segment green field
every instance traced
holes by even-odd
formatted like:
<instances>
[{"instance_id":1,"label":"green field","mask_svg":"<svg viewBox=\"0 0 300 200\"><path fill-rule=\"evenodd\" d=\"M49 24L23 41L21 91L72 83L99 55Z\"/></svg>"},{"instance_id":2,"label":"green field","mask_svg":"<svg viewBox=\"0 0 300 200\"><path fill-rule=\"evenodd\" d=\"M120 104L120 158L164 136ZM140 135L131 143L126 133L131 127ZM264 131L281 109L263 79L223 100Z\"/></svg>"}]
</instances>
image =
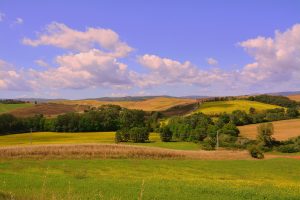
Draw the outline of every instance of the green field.
<instances>
[{"instance_id":1,"label":"green field","mask_svg":"<svg viewBox=\"0 0 300 200\"><path fill-rule=\"evenodd\" d=\"M32 144L36 145L45 144L72 144L95 143L114 143L114 132L97 132L75 133L68 133L46 132L36 132L31 134L29 133L8 135L0 136L0 146L19 145L27 145ZM200 148L199 144L188 142L160 142L159 134L155 133L151 133L149 139L150 139L150 143L136 143L133 145L138 145L147 146L167 148L171 149L190 150L196 150Z\"/></svg>"},{"instance_id":2,"label":"green field","mask_svg":"<svg viewBox=\"0 0 300 200\"><path fill-rule=\"evenodd\" d=\"M289 159L277 159L258 161L204 161L182 160L109 160L6 160L0 162L0 199L105 199L142 199L146 200L159 199L206 199L210 200L219 199L227 200L236 199L284 199L288 200L299 199L300 193L300 161Z\"/></svg>"},{"instance_id":3,"label":"green field","mask_svg":"<svg viewBox=\"0 0 300 200\"><path fill-rule=\"evenodd\" d=\"M245 111L248 113L251 107L255 108L258 112L269 109L280 108L279 106L262 103L253 101L243 100L234 100L230 101L220 101L210 102L206 102L200 105L200 108L196 111L194 112L201 112L205 114L211 115L218 114L226 112L227 113L231 113L235 110L240 110Z\"/></svg>"},{"instance_id":4,"label":"green field","mask_svg":"<svg viewBox=\"0 0 300 200\"><path fill-rule=\"evenodd\" d=\"M30 107L34 105L28 103L24 104L4 104L0 103L0 113L3 113L8 112L14 110L18 108L21 108Z\"/></svg>"}]
</instances>

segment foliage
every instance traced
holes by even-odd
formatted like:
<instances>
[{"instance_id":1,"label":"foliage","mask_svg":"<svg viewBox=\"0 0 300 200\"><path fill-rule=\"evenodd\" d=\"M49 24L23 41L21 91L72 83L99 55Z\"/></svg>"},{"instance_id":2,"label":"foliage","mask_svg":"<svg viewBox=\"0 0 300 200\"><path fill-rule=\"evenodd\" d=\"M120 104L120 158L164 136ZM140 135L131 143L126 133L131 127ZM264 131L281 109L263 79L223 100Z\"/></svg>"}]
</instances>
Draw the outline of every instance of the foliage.
<instances>
[{"instance_id":1,"label":"foliage","mask_svg":"<svg viewBox=\"0 0 300 200\"><path fill-rule=\"evenodd\" d=\"M293 108L298 107L299 105L296 101L292 100L287 97L283 96L279 96L265 95L259 95L255 96L251 96L247 98L248 100L252 101L256 101L269 104L276 105L284 107Z\"/></svg>"},{"instance_id":2,"label":"foliage","mask_svg":"<svg viewBox=\"0 0 300 200\"><path fill-rule=\"evenodd\" d=\"M254 145L250 146L248 150L250 154L253 158L262 159L264 158L264 155L262 150L259 150L261 149L257 146Z\"/></svg>"},{"instance_id":3,"label":"foliage","mask_svg":"<svg viewBox=\"0 0 300 200\"><path fill-rule=\"evenodd\" d=\"M135 143L143 143L149 140L149 133L147 129L148 128L142 127L134 127L129 130L130 140Z\"/></svg>"},{"instance_id":4,"label":"foliage","mask_svg":"<svg viewBox=\"0 0 300 200\"><path fill-rule=\"evenodd\" d=\"M268 147L272 147L274 143L275 140L274 139L272 136L274 133L274 128L272 123L262 123L264 124L260 124L257 128L258 136L257 134L257 139L263 146Z\"/></svg>"},{"instance_id":5,"label":"foliage","mask_svg":"<svg viewBox=\"0 0 300 200\"><path fill-rule=\"evenodd\" d=\"M160 135L161 141L166 142L170 142L172 139L173 134L169 127L170 126L164 126L160 128Z\"/></svg>"}]
</instances>

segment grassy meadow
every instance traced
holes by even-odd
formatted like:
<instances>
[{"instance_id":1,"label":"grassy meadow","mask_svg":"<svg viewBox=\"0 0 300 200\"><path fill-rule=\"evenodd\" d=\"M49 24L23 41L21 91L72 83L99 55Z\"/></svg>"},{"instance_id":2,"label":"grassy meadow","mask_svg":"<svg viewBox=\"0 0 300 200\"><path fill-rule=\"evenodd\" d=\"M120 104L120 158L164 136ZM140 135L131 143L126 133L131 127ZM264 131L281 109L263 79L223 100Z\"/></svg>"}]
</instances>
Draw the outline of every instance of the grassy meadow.
<instances>
[{"instance_id":1,"label":"grassy meadow","mask_svg":"<svg viewBox=\"0 0 300 200\"><path fill-rule=\"evenodd\" d=\"M0 163L0 199L120 199L127 200L136 199L183 199L206 199L213 200L221 199L225 200L238 199L269 199L288 200L299 199L300 193L300 174L298 173L300 169L299 160L285 159L277 159L258 161L254 160L226 161L177 160L146 160L124 159L89 160L82 160L2 160Z\"/></svg>"},{"instance_id":2,"label":"grassy meadow","mask_svg":"<svg viewBox=\"0 0 300 200\"><path fill-rule=\"evenodd\" d=\"M205 114L211 115L218 114L226 112L227 113L231 113L235 110L240 110L245 111L249 114L249 109L252 107L256 109L258 112L269 109L280 108L279 106L262 103L253 101L243 100L234 100L230 101L223 101L205 102L199 106L201 107L196 111L194 112L201 112Z\"/></svg>"},{"instance_id":3,"label":"grassy meadow","mask_svg":"<svg viewBox=\"0 0 300 200\"><path fill-rule=\"evenodd\" d=\"M0 136L0 146L21 145L27 145L31 144L35 145L50 144L73 144L96 143L115 143L114 138L115 132L95 132L73 133L68 133L46 132L35 132L31 135L30 133L16 134ZM158 133L151 133L149 138L151 142L145 143L128 143L131 145L135 145L153 147L157 147L173 149L184 150L195 150L200 149L199 144L188 142L161 142Z\"/></svg>"},{"instance_id":4,"label":"grassy meadow","mask_svg":"<svg viewBox=\"0 0 300 200\"><path fill-rule=\"evenodd\" d=\"M274 133L273 137L278 140L286 140L290 138L299 136L300 134L300 119L292 119L290 120L284 120L272 122L272 123L274 126ZM247 125L238 127L240 131L240 135L248 138L255 139L256 139L257 133L257 128L258 124L250 124L252 125Z\"/></svg>"},{"instance_id":5,"label":"grassy meadow","mask_svg":"<svg viewBox=\"0 0 300 200\"><path fill-rule=\"evenodd\" d=\"M0 103L0 113L10 112L10 111L20 108L24 108L31 107L34 105L29 103L19 104L4 104Z\"/></svg>"}]
</instances>

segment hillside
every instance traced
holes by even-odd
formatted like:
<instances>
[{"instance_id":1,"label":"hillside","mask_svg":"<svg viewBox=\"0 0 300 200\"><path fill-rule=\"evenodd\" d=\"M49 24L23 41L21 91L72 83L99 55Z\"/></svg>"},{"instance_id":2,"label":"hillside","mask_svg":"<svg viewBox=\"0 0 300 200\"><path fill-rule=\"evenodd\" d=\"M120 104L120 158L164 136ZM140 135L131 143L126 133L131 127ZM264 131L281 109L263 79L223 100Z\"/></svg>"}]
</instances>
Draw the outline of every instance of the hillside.
<instances>
[{"instance_id":1,"label":"hillside","mask_svg":"<svg viewBox=\"0 0 300 200\"><path fill-rule=\"evenodd\" d=\"M300 94L292 94L294 95L289 95L288 98L292 100L300 102Z\"/></svg>"},{"instance_id":2,"label":"hillside","mask_svg":"<svg viewBox=\"0 0 300 200\"><path fill-rule=\"evenodd\" d=\"M13 110L10 113L16 116L20 117L24 117L33 116L37 114L42 114L47 117L50 117L70 112L81 112L88 108L89 107L85 106L79 105L81 106L75 105L68 105L53 103L43 103L32 106L20 108Z\"/></svg>"},{"instance_id":3,"label":"hillside","mask_svg":"<svg viewBox=\"0 0 300 200\"><path fill-rule=\"evenodd\" d=\"M60 101L58 102L67 105L86 105L94 107L98 107L102 105L111 104L117 105L130 109L141 109L145 111L161 111L166 110L172 107L180 105L184 105L194 103L197 101L193 99L176 98L170 97L155 97L157 98L153 98L139 101L108 101L88 100L72 100Z\"/></svg>"},{"instance_id":4,"label":"hillside","mask_svg":"<svg viewBox=\"0 0 300 200\"><path fill-rule=\"evenodd\" d=\"M15 109L26 108L31 107L34 105L32 104L26 103L22 104L24 103L20 104L4 104L0 103L0 113L3 113L15 110Z\"/></svg>"},{"instance_id":5,"label":"hillside","mask_svg":"<svg viewBox=\"0 0 300 200\"><path fill-rule=\"evenodd\" d=\"M284 120L280 121L272 122L274 126L274 138L276 138L278 140L285 140L294 137L300 136L300 119L293 119L289 120ZM257 133L257 128L258 124L254 124L250 125L247 125L238 127L240 131L240 135L251 139L256 139Z\"/></svg>"},{"instance_id":6,"label":"hillside","mask_svg":"<svg viewBox=\"0 0 300 200\"><path fill-rule=\"evenodd\" d=\"M261 111L269 109L280 108L279 106L272 105L253 101L243 100L233 100L231 101L219 101L209 102L205 102L201 104L199 109L194 112L201 112L205 114L212 115L219 114L224 112L229 113L233 112L235 110L242 110L248 113L251 107L255 108L258 112Z\"/></svg>"}]
</instances>

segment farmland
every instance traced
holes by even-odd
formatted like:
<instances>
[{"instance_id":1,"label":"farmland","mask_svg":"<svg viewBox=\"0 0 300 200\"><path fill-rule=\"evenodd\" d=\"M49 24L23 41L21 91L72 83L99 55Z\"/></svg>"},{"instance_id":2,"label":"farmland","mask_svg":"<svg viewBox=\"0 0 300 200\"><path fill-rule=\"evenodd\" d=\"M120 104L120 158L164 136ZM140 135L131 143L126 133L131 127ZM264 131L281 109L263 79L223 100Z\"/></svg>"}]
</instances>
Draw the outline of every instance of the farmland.
<instances>
[{"instance_id":1,"label":"farmland","mask_svg":"<svg viewBox=\"0 0 300 200\"><path fill-rule=\"evenodd\" d=\"M3 113L12 111L16 109L27 108L31 107L34 105L29 103L15 104L4 104L0 103L0 113Z\"/></svg>"},{"instance_id":2,"label":"farmland","mask_svg":"<svg viewBox=\"0 0 300 200\"><path fill-rule=\"evenodd\" d=\"M292 100L299 101L300 101L300 94L295 94L293 95L289 95L288 98Z\"/></svg>"},{"instance_id":3,"label":"farmland","mask_svg":"<svg viewBox=\"0 0 300 200\"><path fill-rule=\"evenodd\" d=\"M293 137L300 136L300 119L293 119L289 120L285 120L273 122L274 128L274 138L278 140L285 140ZM241 133L241 136L247 137L253 139L255 139L257 135L257 124L254 124L250 125L240 126L239 129Z\"/></svg>"},{"instance_id":4,"label":"farmland","mask_svg":"<svg viewBox=\"0 0 300 200\"><path fill-rule=\"evenodd\" d=\"M43 103L32 106L28 106L17 109L11 111L9 112L15 116L22 117L28 117L33 116L39 114L41 114L47 117L51 117L70 112L83 112L85 108L86 110L87 108L87 106L81 105L69 105L54 103Z\"/></svg>"},{"instance_id":5,"label":"farmland","mask_svg":"<svg viewBox=\"0 0 300 200\"><path fill-rule=\"evenodd\" d=\"M37 132L30 134L31 133L16 134L10 135L0 136L0 146L19 145L27 145L32 144L36 145L47 144L73 144L96 143L114 143L114 132L102 132L80 133L66 133L44 132ZM135 145L139 145L151 147L157 147L173 149L186 150L195 150L199 149L199 145L195 143L187 142L168 142L170 143L161 142L158 133L150 133L150 143L135 143Z\"/></svg>"},{"instance_id":6,"label":"farmland","mask_svg":"<svg viewBox=\"0 0 300 200\"><path fill-rule=\"evenodd\" d=\"M300 177L298 172L300 169L299 161L291 159L275 159L260 161L247 160L237 161L219 161L185 160L156 160L120 159L88 160L77 159L75 160L2 160L0 164L0 199L126 199L225 199L290 199L298 199L300 194Z\"/></svg>"},{"instance_id":7,"label":"farmland","mask_svg":"<svg viewBox=\"0 0 300 200\"><path fill-rule=\"evenodd\" d=\"M192 99L177 98L165 97L155 97L157 98L152 98L144 100L138 101L108 101L88 100L72 100L60 101L56 103L60 103L68 105L86 105L94 107L98 107L102 105L113 104L113 105L117 105L130 109L141 109L145 111L160 111L168 109L175 106L182 105L191 104L196 102L196 100Z\"/></svg>"},{"instance_id":8,"label":"farmland","mask_svg":"<svg viewBox=\"0 0 300 200\"><path fill-rule=\"evenodd\" d=\"M194 112L201 112L205 114L212 115L218 114L226 112L226 113L230 113L234 111L235 110L240 110L245 111L248 113L251 107L255 108L258 112L269 109L280 108L279 106L272 105L253 101L243 100L234 100L230 101L223 101L205 102L199 106L201 107L196 111Z\"/></svg>"}]
</instances>

